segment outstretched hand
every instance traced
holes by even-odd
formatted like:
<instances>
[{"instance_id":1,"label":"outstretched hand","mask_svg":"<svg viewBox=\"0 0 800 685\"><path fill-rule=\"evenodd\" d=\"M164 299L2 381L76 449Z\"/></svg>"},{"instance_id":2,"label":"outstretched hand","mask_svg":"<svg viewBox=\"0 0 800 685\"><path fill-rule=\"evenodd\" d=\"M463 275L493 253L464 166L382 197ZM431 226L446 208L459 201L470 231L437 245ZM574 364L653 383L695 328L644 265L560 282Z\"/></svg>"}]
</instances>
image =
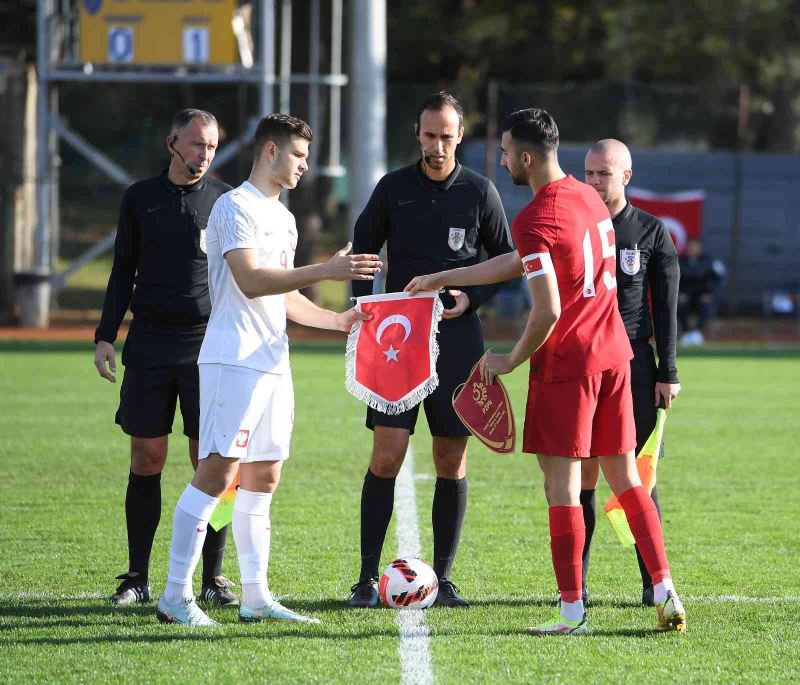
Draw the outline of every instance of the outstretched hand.
<instances>
[{"instance_id":1,"label":"outstretched hand","mask_svg":"<svg viewBox=\"0 0 800 685\"><path fill-rule=\"evenodd\" d=\"M353 245L349 241L346 246L335 254L327 264L328 269L327 279L339 281L354 280L373 280L376 273L380 272L382 265L378 255L368 254L348 255Z\"/></svg>"},{"instance_id":2,"label":"outstretched hand","mask_svg":"<svg viewBox=\"0 0 800 685\"><path fill-rule=\"evenodd\" d=\"M414 277L407 285L403 291L413 296L419 292L428 291L438 291L445 285L444 272L440 272L432 274Z\"/></svg>"},{"instance_id":3,"label":"outstretched hand","mask_svg":"<svg viewBox=\"0 0 800 685\"><path fill-rule=\"evenodd\" d=\"M374 317L370 314L363 313L354 307L336 315L337 330L349 332L354 324L358 321L367 321Z\"/></svg>"}]
</instances>

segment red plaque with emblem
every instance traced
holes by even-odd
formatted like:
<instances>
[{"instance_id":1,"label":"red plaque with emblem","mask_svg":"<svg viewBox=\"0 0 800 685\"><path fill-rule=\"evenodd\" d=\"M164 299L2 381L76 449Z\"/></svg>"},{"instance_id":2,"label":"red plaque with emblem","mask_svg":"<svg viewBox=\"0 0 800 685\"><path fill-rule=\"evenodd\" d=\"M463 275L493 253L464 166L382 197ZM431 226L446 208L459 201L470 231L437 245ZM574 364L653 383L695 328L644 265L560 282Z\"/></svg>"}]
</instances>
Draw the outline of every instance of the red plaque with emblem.
<instances>
[{"instance_id":1,"label":"red plaque with emblem","mask_svg":"<svg viewBox=\"0 0 800 685\"><path fill-rule=\"evenodd\" d=\"M514 452L516 435L515 420L507 391L500 379L496 377L493 383L487 385L480 376L479 364L475 364L466 382L456 388L452 400L454 409L461 420L471 433L490 449L499 453L505 454Z\"/></svg>"}]
</instances>

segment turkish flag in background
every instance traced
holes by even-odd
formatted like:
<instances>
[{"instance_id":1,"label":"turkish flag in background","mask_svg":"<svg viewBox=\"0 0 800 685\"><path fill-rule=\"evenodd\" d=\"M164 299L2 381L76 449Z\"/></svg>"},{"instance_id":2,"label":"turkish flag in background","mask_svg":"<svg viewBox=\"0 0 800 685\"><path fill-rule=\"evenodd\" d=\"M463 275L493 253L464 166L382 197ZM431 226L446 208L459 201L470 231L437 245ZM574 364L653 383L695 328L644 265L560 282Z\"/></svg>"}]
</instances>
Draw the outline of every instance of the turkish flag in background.
<instances>
[{"instance_id":1,"label":"turkish flag in background","mask_svg":"<svg viewBox=\"0 0 800 685\"><path fill-rule=\"evenodd\" d=\"M423 293L410 297L403 292L357 298L357 309L372 316L372 320L357 322L348 339L347 364L347 390L372 407L387 414L397 414L414 406L437 387L436 360L438 349L435 339L436 325L441 317L442 306L436 293Z\"/></svg>"},{"instance_id":2,"label":"turkish flag in background","mask_svg":"<svg viewBox=\"0 0 800 685\"><path fill-rule=\"evenodd\" d=\"M641 188L629 187L626 193L631 204L653 215L662 221L670 232L676 247L678 254L682 254L689 238L700 237L702 232L702 216L704 203L706 195L704 191L700 190L687 191L669 194L657 194Z\"/></svg>"}]
</instances>

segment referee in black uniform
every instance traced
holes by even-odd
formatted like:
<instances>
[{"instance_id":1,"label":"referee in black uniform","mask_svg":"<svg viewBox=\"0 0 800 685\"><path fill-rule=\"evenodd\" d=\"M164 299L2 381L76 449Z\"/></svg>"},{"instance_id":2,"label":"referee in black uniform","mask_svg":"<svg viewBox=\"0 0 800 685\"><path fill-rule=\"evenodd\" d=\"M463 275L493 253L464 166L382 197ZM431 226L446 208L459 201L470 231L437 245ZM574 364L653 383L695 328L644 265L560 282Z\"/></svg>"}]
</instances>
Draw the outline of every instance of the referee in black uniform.
<instances>
[{"instance_id":1,"label":"referee in black uniform","mask_svg":"<svg viewBox=\"0 0 800 685\"><path fill-rule=\"evenodd\" d=\"M631 383L636 428L637 454L654 429L659 405L669 408L680 390L676 365L677 309L679 280L678 258L671 236L663 223L651 215L631 205L625 197L625 188L632 175L632 161L629 149L619 140L608 139L597 142L589 151L585 159L585 182L596 189L608 208L613 220L617 253L617 288L619 309L627 331L634 354L631 364ZM595 522L595 490L598 479L597 459L583 461L582 467L582 487L580 498L586 524L586 540L583 555L584 601L587 595L585 584L588 572L590 545ZM642 604L653 605L653 591L652 582L637 548L637 556L643 584ZM657 491L654 487L652 496L660 517L661 511ZM650 340L654 334L658 358L657 365Z\"/></svg>"},{"instance_id":2,"label":"referee in black uniform","mask_svg":"<svg viewBox=\"0 0 800 685\"><path fill-rule=\"evenodd\" d=\"M508 225L497 190L489 180L460 165L454 156L463 134L463 108L453 96L442 92L427 97L419 107L414 132L421 149L421 161L382 177L355 226L353 250L377 253L386 242L388 266L386 292L400 292L414 276L478 263L483 249L490 257L513 250ZM433 459L437 475L432 511L434 547L433 565L440 582L436 604L448 606L469 606L449 579L465 515L467 498L466 453L468 432L452 409L451 398L456 385L462 383L483 353L482 329L476 310L499 289L499 284L446 291L442 298L445 309L439 331L438 388L422 402L433 439ZM394 417L368 408L366 425L374 431L372 459L363 484L361 503L361 572L348 603L354 607L374 607L379 605L377 585L380 556L393 508L395 479L401 467L419 413L419 406ZM353 283L354 296L371 295L372 283Z\"/></svg>"},{"instance_id":3,"label":"referee in black uniform","mask_svg":"<svg viewBox=\"0 0 800 685\"><path fill-rule=\"evenodd\" d=\"M197 359L211 309L203 234L212 206L219 196L231 189L227 184L205 177L218 145L218 123L213 115L200 109L185 109L175 114L166 145L172 161L162 174L133 184L124 193L120 210L113 263L104 302L101 320L95 335L95 366L102 377L116 383L114 341L128 307L134 315L121 355L125 369L116 421L131 438L131 463L125 503L130 568L117 579L122 581L111 599L117 606L149 601L151 591L148 576L151 549L161 513L161 475L167 455L168 441L178 399L189 444L190 458L196 469L199 432L199 384ZM210 528L204 544L203 599L220 604L239 604L221 570L227 528L217 533Z\"/></svg>"}]
</instances>

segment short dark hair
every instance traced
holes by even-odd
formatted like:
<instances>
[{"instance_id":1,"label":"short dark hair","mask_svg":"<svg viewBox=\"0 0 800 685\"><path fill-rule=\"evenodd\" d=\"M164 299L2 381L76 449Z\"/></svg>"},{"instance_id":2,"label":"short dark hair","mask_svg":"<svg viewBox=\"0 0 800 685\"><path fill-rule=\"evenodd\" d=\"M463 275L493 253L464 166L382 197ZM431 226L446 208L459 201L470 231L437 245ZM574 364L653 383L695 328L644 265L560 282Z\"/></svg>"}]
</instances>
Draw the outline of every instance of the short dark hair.
<instances>
[{"instance_id":1,"label":"short dark hair","mask_svg":"<svg viewBox=\"0 0 800 685\"><path fill-rule=\"evenodd\" d=\"M444 91L440 91L424 98L417 111L416 124L418 130L421 123L421 115L425 110L441 111L447 107L452 107L457 114L459 122L459 128L463 128L464 113L461 105L457 99L452 95Z\"/></svg>"},{"instance_id":2,"label":"short dark hair","mask_svg":"<svg viewBox=\"0 0 800 685\"><path fill-rule=\"evenodd\" d=\"M514 140L532 149L532 151L542 157L547 157L558 149L559 141L559 132L555 121L551 115L543 109L537 108L529 108L516 111L508 115L502 123L501 132L509 132Z\"/></svg>"},{"instance_id":3,"label":"short dark hair","mask_svg":"<svg viewBox=\"0 0 800 685\"><path fill-rule=\"evenodd\" d=\"M286 142L290 137L295 136L305 139L310 143L313 138L313 133L309 124L298 118L285 114L271 114L261 119L256 130L254 138L254 148L256 156L267 141L271 140L279 144Z\"/></svg>"},{"instance_id":4,"label":"short dark hair","mask_svg":"<svg viewBox=\"0 0 800 685\"><path fill-rule=\"evenodd\" d=\"M171 124L171 135L175 136L179 135L182 130L194 120L200 120L205 125L213 125L219 128L218 123L214 115L207 111L193 108L188 108L177 111L173 117Z\"/></svg>"}]
</instances>

